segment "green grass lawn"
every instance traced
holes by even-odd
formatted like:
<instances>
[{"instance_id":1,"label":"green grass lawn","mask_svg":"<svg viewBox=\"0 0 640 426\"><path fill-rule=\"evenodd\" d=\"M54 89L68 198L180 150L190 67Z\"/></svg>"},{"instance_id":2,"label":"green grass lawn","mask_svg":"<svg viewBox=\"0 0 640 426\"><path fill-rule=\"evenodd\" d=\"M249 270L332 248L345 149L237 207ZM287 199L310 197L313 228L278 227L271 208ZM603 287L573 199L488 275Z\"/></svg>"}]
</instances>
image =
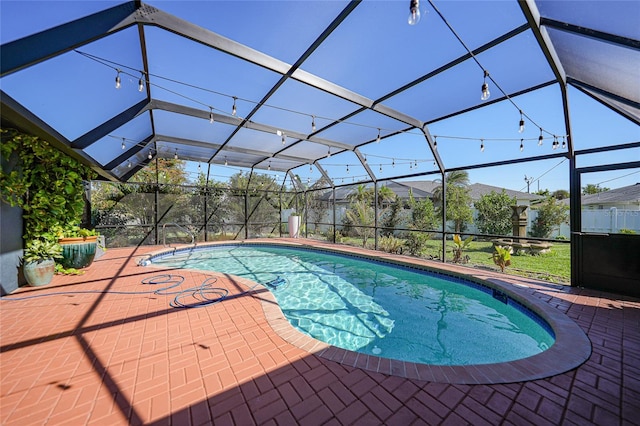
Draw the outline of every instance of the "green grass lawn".
<instances>
[{"instance_id":1,"label":"green grass lawn","mask_svg":"<svg viewBox=\"0 0 640 426\"><path fill-rule=\"evenodd\" d=\"M570 244L555 242L549 253L538 255L511 255L511 265L505 269L504 273L534 278L555 283L570 284ZM492 260L493 246L491 242L473 241L463 254L469 256L468 266L475 266L499 270ZM429 240L424 253L424 257L440 257L441 249L441 240ZM362 238L344 238L341 243L362 247ZM447 240L447 261L451 261L452 257L451 249L453 242ZM367 248L373 249L374 239L368 239Z\"/></svg>"}]
</instances>

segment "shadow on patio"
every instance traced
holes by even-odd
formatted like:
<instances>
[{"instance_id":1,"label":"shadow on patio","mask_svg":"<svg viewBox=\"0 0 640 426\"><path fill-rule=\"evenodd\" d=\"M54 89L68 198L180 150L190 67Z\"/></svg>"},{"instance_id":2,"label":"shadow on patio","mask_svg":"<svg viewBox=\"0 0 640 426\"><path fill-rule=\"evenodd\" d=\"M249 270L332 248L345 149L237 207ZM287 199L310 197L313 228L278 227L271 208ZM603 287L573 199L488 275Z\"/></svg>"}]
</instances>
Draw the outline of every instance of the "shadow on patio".
<instances>
[{"instance_id":1,"label":"shadow on patio","mask_svg":"<svg viewBox=\"0 0 640 426\"><path fill-rule=\"evenodd\" d=\"M171 295L143 294L136 295L95 293L71 294L0 303L1 346L0 350L1 394L1 424L230 424L326 424L437 424L445 422L481 424L496 424L505 420L518 424L636 424L640 415L640 302L578 289L552 287L526 279L532 294L566 313L586 331L594 348L590 359L577 369L548 379L520 383L491 385L453 385L401 378L332 362L287 343L271 328L264 315L259 293L232 298L201 309L170 309ZM169 271L136 267L136 258L154 248L112 249L81 276L56 276L51 286L37 289L26 288L12 298L78 290L141 291L140 280ZM216 286L228 288L232 297L249 288L249 282L218 274ZM191 270L180 270L189 288L201 283L211 275Z\"/></svg>"}]
</instances>

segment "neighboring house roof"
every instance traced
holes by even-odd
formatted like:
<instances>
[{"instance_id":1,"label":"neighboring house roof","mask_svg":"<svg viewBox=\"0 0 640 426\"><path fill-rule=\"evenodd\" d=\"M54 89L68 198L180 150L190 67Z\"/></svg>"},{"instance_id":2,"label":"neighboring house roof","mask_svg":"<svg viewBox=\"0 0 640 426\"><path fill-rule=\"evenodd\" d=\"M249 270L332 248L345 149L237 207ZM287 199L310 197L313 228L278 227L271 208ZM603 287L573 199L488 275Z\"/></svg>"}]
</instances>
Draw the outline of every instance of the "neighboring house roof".
<instances>
[{"instance_id":1,"label":"neighboring house roof","mask_svg":"<svg viewBox=\"0 0 640 426\"><path fill-rule=\"evenodd\" d=\"M425 191L410 185L394 181L387 181L381 185L389 188L402 199L409 199L409 190L412 190L414 198L421 199L434 196L431 192ZM336 188L335 193L336 200L339 202L348 200L353 194L357 193L357 189L359 185L354 185L350 186ZM319 199L323 201L328 201L333 199L333 191L326 191ZM366 188L373 188L373 184L366 184Z\"/></svg>"},{"instance_id":2,"label":"neighboring house roof","mask_svg":"<svg viewBox=\"0 0 640 426\"><path fill-rule=\"evenodd\" d=\"M408 199L410 189L413 193L415 199L432 198L434 190L442 184L437 181L424 180L418 181L404 181L400 182L391 180L384 183L383 186L387 186L397 195L402 199ZM482 196L492 192L501 193L503 188L478 183L469 185L470 193L472 200L477 200ZM538 195L508 189L504 189L507 195L521 201L527 200L532 201L542 200L546 197ZM336 189L336 201L347 201L349 197L357 191L357 184L356 186L342 187ZM328 191L319 198L322 200L327 201L332 199L332 192ZM370 188L374 185L370 184L366 188Z\"/></svg>"},{"instance_id":3,"label":"neighboring house roof","mask_svg":"<svg viewBox=\"0 0 640 426\"><path fill-rule=\"evenodd\" d=\"M594 194L582 195L581 202L582 206L603 204L611 204L640 203L640 183L636 183L636 184L610 190ZM568 205L570 200L566 199L561 201Z\"/></svg>"},{"instance_id":4,"label":"neighboring house roof","mask_svg":"<svg viewBox=\"0 0 640 426\"><path fill-rule=\"evenodd\" d=\"M545 200L545 196L507 189L479 183L475 183L468 186L471 190L470 193L472 200L477 200L484 195L491 193L492 191L500 194L504 190L506 194L510 197L515 197L517 200L522 201L526 200L531 201Z\"/></svg>"}]
</instances>

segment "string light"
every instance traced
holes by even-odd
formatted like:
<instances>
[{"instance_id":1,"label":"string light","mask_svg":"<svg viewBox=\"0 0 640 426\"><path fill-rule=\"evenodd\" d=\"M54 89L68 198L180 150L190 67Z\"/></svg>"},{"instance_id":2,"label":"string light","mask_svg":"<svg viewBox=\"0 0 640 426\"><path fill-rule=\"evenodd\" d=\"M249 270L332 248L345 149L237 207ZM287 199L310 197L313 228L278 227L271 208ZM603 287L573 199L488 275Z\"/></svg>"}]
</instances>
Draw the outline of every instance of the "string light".
<instances>
[{"instance_id":1,"label":"string light","mask_svg":"<svg viewBox=\"0 0 640 426\"><path fill-rule=\"evenodd\" d=\"M328 147L328 149L327 158L331 157L331 147Z\"/></svg>"},{"instance_id":2,"label":"string light","mask_svg":"<svg viewBox=\"0 0 640 426\"><path fill-rule=\"evenodd\" d=\"M232 115L232 116L236 116L237 115L237 111L236 104L237 97L234 96L233 98Z\"/></svg>"},{"instance_id":3,"label":"string light","mask_svg":"<svg viewBox=\"0 0 640 426\"><path fill-rule=\"evenodd\" d=\"M384 171L382 169L382 164L380 164L379 168L379 172L380 172Z\"/></svg>"},{"instance_id":4,"label":"string light","mask_svg":"<svg viewBox=\"0 0 640 426\"><path fill-rule=\"evenodd\" d=\"M309 167L310 173L313 173L313 168L311 163L309 163Z\"/></svg>"},{"instance_id":5,"label":"string light","mask_svg":"<svg viewBox=\"0 0 640 426\"><path fill-rule=\"evenodd\" d=\"M483 139L481 139L480 151L483 152L484 152L485 147L483 141Z\"/></svg>"},{"instance_id":6,"label":"string light","mask_svg":"<svg viewBox=\"0 0 640 426\"><path fill-rule=\"evenodd\" d=\"M177 160L178 160L178 152L177 147L174 154L174 159Z\"/></svg>"},{"instance_id":7,"label":"string light","mask_svg":"<svg viewBox=\"0 0 640 426\"><path fill-rule=\"evenodd\" d=\"M434 136L434 150L437 150L437 136Z\"/></svg>"},{"instance_id":8,"label":"string light","mask_svg":"<svg viewBox=\"0 0 640 426\"><path fill-rule=\"evenodd\" d=\"M228 166L228 163L226 155L224 158L225 159L224 164L226 166Z\"/></svg>"},{"instance_id":9,"label":"string light","mask_svg":"<svg viewBox=\"0 0 640 426\"><path fill-rule=\"evenodd\" d=\"M281 133L282 141L282 145L285 145L286 143L286 135L283 133Z\"/></svg>"},{"instance_id":10,"label":"string light","mask_svg":"<svg viewBox=\"0 0 640 426\"><path fill-rule=\"evenodd\" d=\"M392 168L395 168L395 159L392 159Z\"/></svg>"},{"instance_id":11,"label":"string light","mask_svg":"<svg viewBox=\"0 0 640 426\"><path fill-rule=\"evenodd\" d=\"M143 91L144 87L144 81L143 79L144 75L141 71L141 75L138 82L138 91L141 92Z\"/></svg>"},{"instance_id":12,"label":"string light","mask_svg":"<svg viewBox=\"0 0 640 426\"><path fill-rule=\"evenodd\" d=\"M201 170L201 164L199 161L198 166L198 171L200 174Z\"/></svg>"},{"instance_id":13,"label":"string light","mask_svg":"<svg viewBox=\"0 0 640 426\"><path fill-rule=\"evenodd\" d=\"M540 128L540 135L538 139L538 146L542 146L543 144L543 130L544 129Z\"/></svg>"},{"instance_id":14,"label":"string light","mask_svg":"<svg viewBox=\"0 0 640 426\"><path fill-rule=\"evenodd\" d=\"M524 139L521 139L520 148L521 153L524 149L523 140Z\"/></svg>"},{"instance_id":15,"label":"string light","mask_svg":"<svg viewBox=\"0 0 640 426\"><path fill-rule=\"evenodd\" d=\"M552 149L555 150L556 150L558 146L558 142L557 137L556 135L553 135L554 140L552 144Z\"/></svg>"},{"instance_id":16,"label":"string light","mask_svg":"<svg viewBox=\"0 0 640 426\"><path fill-rule=\"evenodd\" d=\"M366 165L367 161L367 157L368 156L364 155L364 162Z\"/></svg>"},{"instance_id":17,"label":"string light","mask_svg":"<svg viewBox=\"0 0 640 426\"><path fill-rule=\"evenodd\" d=\"M148 155L148 159L151 160L153 157L151 149L149 149Z\"/></svg>"},{"instance_id":18,"label":"string light","mask_svg":"<svg viewBox=\"0 0 640 426\"><path fill-rule=\"evenodd\" d=\"M271 161L269 161L267 170L270 171L271 169Z\"/></svg>"},{"instance_id":19,"label":"string light","mask_svg":"<svg viewBox=\"0 0 640 426\"><path fill-rule=\"evenodd\" d=\"M127 166L129 168L133 167L132 166L132 164L130 160L129 159Z\"/></svg>"},{"instance_id":20,"label":"string light","mask_svg":"<svg viewBox=\"0 0 640 426\"><path fill-rule=\"evenodd\" d=\"M312 116L312 128L311 126L312 133L315 133L316 131L316 129L315 116Z\"/></svg>"},{"instance_id":21,"label":"string light","mask_svg":"<svg viewBox=\"0 0 640 426\"><path fill-rule=\"evenodd\" d=\"M116 87L119 88L121 87L121 78L120 74L123 72L121 68L116 68L113 66L108 64L107 62L112 62L105 59L101 58L79 51L76 52L90 59L100 63L109 67L116 70L117 74L116 79ZM487 79L490 75L488 71L483 69L484 75L484 79L482 87L482 100L488 99L490 95L489 90ZM234 102L233 103L234 107L231 114L235 115L237 113L236 104L238 97L229 95L223 93L213 92L220 95L229 97L233 98ZM303 114L309 116L310 114L297 111L289 110L276 106L264 104L264 106L285 110L292 113ZM139 80L139 90L140 88L140 82L142 82L143 87L148 81L144 78L147 74L143 71L138 71L141 76ZM524 132L524 117L526 116L522 110L518 108L518 110L521 115L519 130L522 129ZM157 76L158 78L163 79L169 80L176 83L182 84L186 84L179 81L172 80L161 76ZM210 122L213 118L213 107L209 107L210 109ZM312 129L315 122L315 115L312 115ZM340 122L350 124L361 126L361 124L351 123L344 121ZM437 142L434 137L434 148L438 149L437 148ZM207 89L201 88L197 88L199 89L211 92L213 91ZM545 132L544 128L537 126L541 129L541 134ZM517 107L509 97L510 96L506 95L513 105ZM556 150L560 145L559 141L556 145ZM381 134L381 128L378 128L379 134ZM276 132L280 135L281 133L280 131ZM335 119L328 118L328 120L333 120ZM286 137L284 141L282 142L286 143ZM549 133L551 136L551 132L546 132ZM453 32L453 28L450 28ZM416 6L418 3L416 1ZM178 93L178 95L183 96ZM253 102L249 100L248 102ZM541 141L539 137L539 142Z\"/></svg>"},{"instance_id":22,"label":"string light","mask_svg":"<svg viewBox=\"0 0 640 426\"><path fill-rule=\"evenodd\" d=\"M125 138L123 136L122 141L121 147L123 151L124 150L126 149L125 141Z\"/></svg>"},{"instance_id":23,"label":"string light","mask_svg":"<svg viewBox=\"0 0 640 426\"><path fill-rule=\"evenodd\" d=\"M378 133L376 141L376 143L380 143L381 139L381 130L382 129L378 128Z\"/></svg>"},{"instance_id":24,"label":"string light","mask_svg":"<svg viewBox=\"0 0 640 426\"><path fill-rule=\"evenodd\" d=\"M210 124L213 124L214 122L214 116L213 109L212 107L208 107L210 108L209 120Z\"/></svg>"},{"instance_id":25,"label":"string light","mask_svg":"<svg viewBox=\"0 0 640 426\"><path fill-rule=\"evenodd\" d=\"M419 6L419 0L410 0L410 13L407 21L409 25L416 25L420 20L421 16Z\"/></svg>"},{"instance_id":26,"label":"string light","mask_svg":"<svg viewBox=\"0 0 640 426\"><path fill-rule=\"evenodd\" d=\"M486 80L489 75L488 71L484 69L484 79L481 90L481 100L484 101L489 99L490 95L489 87L487 82Z\"/></svg>"},{"instance_id":27,"label":"string light","mask_svg":"<svg viewBox=\"0 0 640 426\"><path fill-rule=\"evenodd\" d=\"M346 168L346 173L349 174L350 173L349 169L349 165L347 165Z\"/></svg>"},{"instance_id":28,"label":"string light","mask_svg":"<svg viewBox=\"0 0 640 426\"><path fill-rule=\"evenodd\" d=\"M523 133L525 128L525 122L524 122L522 110L519 110L520 114L519 128L518 131L519 133Z\"/></svg>"},{"instance_id":29,"label":"string light","mask_svg":"<svg viewBox=\"0 0 640 426\"><path fill-rule=\"evenodd\" d=\"M566 147L566 140L565 136L563 136L562 147L562 149L565 149Z\"/></svg>"}]
</instances>

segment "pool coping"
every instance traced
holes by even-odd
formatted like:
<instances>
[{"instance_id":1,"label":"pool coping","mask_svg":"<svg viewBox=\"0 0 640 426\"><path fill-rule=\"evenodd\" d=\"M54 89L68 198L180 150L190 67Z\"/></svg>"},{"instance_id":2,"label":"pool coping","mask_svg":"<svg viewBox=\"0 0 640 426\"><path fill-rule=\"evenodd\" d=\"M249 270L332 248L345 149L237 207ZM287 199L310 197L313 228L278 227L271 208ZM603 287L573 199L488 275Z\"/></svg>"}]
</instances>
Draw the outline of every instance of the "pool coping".
<instances>
[{"instance_id":1,"label":"pool coping","mask_svg":"<svg viewBox=\"0 0 640 426\"><path fill-rule=\"evenodd\" d=\"M550 348L539 354L513 361L489 364L445 366L402 361L360 353L336 347L311 337L299 331L286 319L273 294L260 284L238 277L257 289L266 289L260 293L261 305L267 321L273 330L284 340L292 345L322 358L348 366L398 377L453 384L489 384L510 383L535 380L558 375L578 367L590 357L592 350L591 343L585 333L573 320L553 306L527 293L525 289L503 280L499 274L456 265L454 269L463 269L464 273L452 269L450 265L410 257L354 247L307 240L296 241L272 239L236 240L202 243L162 249L140 257L138 261L143 266L148 259L178 251L184 251L224 245L273 245L313 249L386 262L400 266L422 269L463 279L504 292L515 301L530 309L549 324L555 335L555 342Z\"/></svg>"}]
</instances>

